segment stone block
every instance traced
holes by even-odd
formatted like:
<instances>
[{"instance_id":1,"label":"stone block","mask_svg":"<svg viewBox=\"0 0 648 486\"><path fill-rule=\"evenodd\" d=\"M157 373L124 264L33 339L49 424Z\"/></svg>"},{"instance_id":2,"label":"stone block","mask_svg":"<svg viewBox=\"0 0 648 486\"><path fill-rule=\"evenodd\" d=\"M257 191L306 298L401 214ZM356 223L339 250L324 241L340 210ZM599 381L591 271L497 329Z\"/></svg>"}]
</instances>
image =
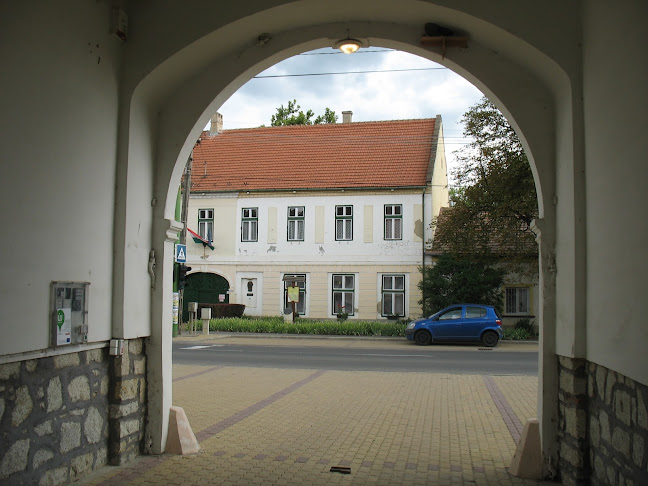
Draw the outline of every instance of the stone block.
<instances>
[{"instance_id":1,"label":"stone block","mask_svg":"<svg viewBox=\"0 0 648 486\"><path fill-rule=\"evenodd\" d=\"M49 461L54 457L54 453L51 451L46 449L43 449L36 451L33 460L33 469L37 469L43 464Z\"/></svg>"},{"instance_id":2,"label":"stone block","mask_svg":"<svg viewBox=\"0 0 648 486\"><path fill-rule=\"evenodd\" d=\"M560 373L560 387L562 391L568 393L572 395L586 395L586 379L575 375L570 373Z\"/></svg>"},{"instance_id":3,"label":"stone block","mask_svg":"<svg viewBox=\"0 0 648 486\"><path fill-rule=\"evenodd\" d=\"M607 374L606 388L605 397L605 405L612 406L612 400L614 387L617 382L617 374L613 371L609 370Z\"/></svg>"},{"instance_id":4,"label":"stone block","mask_svg":"<svg viewBox=\"0 0 648 486\"><path fill-rule=\"evenodd\" d=\"M139 395L139 399L141 403L145 403L146 399L146 379L144 378L140 378L139 381L139 391L140 391Z\"/></svg>"},{"instance_id":5,"label":"stone block","mask_svg":"<svg viewBox=\"0 0 648 486\"><path fill-rule=\"evenodd\" d=\"M631 426L631 397L626 391L617 389L614 393L614 410L616 418L627 426Z\"/></svg>"},{"instance_id":6,"label":"stone block","mask_svg":"<svg viewBox=\"0 0 648 486\"><path fill-rule=\"evenodd\" d=\"M142 358L135 359L133 360L134 364L134 373L138 375L145 375L146 371L146 357L140 357Z\"/></svg>"},{"instance_id":7,"label":"stone block","mask_svg":"<svg viewBox=\"0 0 648 486\"><path fill-rule=\"evenodd\" d=\"M590 424L589 429L591 442L594 447L598 448L600 443L600 427L598 419L594 416L590 416Z\"/></svg>"},{"instance_id":8,"label":"stone block","mask_svg":"<svg viewBox=\"0 0 648 486\"><path fill-rule=\"evenodd\" d=\"M111 418L120 418L128 416L135 413L140 409L140 405L138 401L133 401L126 404L120 405L110 405L110 414Z\"/></svg>"},{"instance_id":9,"label":"stone block","mask_svg":"<svg viewBox=\"0 0 648 486\"><path fill-rule=\"evenodd\" d=\"M171 406L170 410L168 436L166 447L166 452L172 454L177 454L182 455L199 453L200 447L190 426L184 410L180 407Z\"/></svg>"},{"instance_id":10,"label":"stone block","mask_svg":"<svg viewBox=\"0 0 648 486\"><path fill-rule=\"evenodd\" d=\"M13 427L17 427L30 415L33 410L33 402L28 386L24 385L19 387L16 393L16 398L12 415L12 420L11 422Z\"/></svg>"},{"instance_id":11,"label":"stone block","mask_svg":"<svg viewBox=\"0 0 648 486\"><path fill-rule=\"evenodd\" d=\"M88 414L84 423L84 433L87 441L91 444L97 443L101 439L104 426L104 419L101 413L93 405L88 409Z\"/></svg>"},{"instance_id":12,"label":"stone block","mask_svg":"<svg viewBox=\"0 0 648 486\"><path fill-rule=\"evenodd\" d=\"M612 444L613 448L625 456L628 457L630 453L630 437L628 433L624 430L619 427L615 427L612 434Z\"/></svg>"},{"instance_id":13,"label":"stone block","mask_svg":"<svg viewBox=\"0 0 648 486\"><path fill-rule=\"evenodd\" d=\"M597 390L599 397L602 401L605 401L605 390L607 374L607 370L605 367L598 365L596 372L596 382Z\"/></svg>"},{"instance_id":14,"label":"stone block","mask_svg":"<svg viewBox=\"0 0 648 486\"><path fill-rule=\"evenodd\" d=\"M126 379L128 380L123 380L116 383L115 390L114 398L117 400L122 401L133 399L138 396L138 379Z\"/></svg>"},{"instance_id":15,"label":"stone block","mask_svg":"<svg viewBox=\"0 0 648 486\"><path fill-rule=\"evenodd\" d=\"M73 458L70 464L70 479L73 479L91 470L94 458L92 453L87 453Z\"/></svg>"},{"instance_id":16,"label":"stone block","mask_svg":"<svg viewBox=\"0 0 648 486\"><path fill-rule=\"evenodd\" d=\"M53 358L54 366L56 369L60 369L73 366L79 366L80 362L79 355L78 353L69 353L71 354L66 354L55 356Z\"/></svg>"},{"instance_id":17,"label":"stone block","mask_svg":"<svg viewBox=\"0 0 648 486\"><path fill-rule=\"evenodd\" d=\"M611 440L611 434L608 414L604 411L601 410L599 414L599 419L601 426L601 438L603 441L610 442Z\"/></svg>"},{"instance_id":18,"label":"stone block","mask_svg":"<svg viewBox=\"0 0 648 486\"><path fill-rule=\"evenodd\" d=\"M640 468L643 466L644 457L645 453L645 449L644 438L636 432L633 436L632 452L633 460L636 466Z\"/></svg>"},{"instance_id":19,"label":"stone block","mask_svg":"<svg viewBox=\"0 0 648 486\"><path fill-rule=\"evenodd\" d=\"M568 434L577 439L581 439L586 437L587 427L587 416L585 410L574 408L565 408L565 430Z\"/></svg>"},{"instance_id":20,"label":"stone block","mask_svg":"<svg viewBox=\"0 0 648 486\"><path fill-rule=\"evenodd\" d=\"M560 456L561 460L565 461L573 466L578 469L582 468L584 464L584 458L582 453L575 447L564 441L560 441Z\"/></svg>"},{"instance_id":21,"label":"stone block","mask_svg":"<svg viewBox=\"0 0 648 486\"><path fill-rule=\"evenodd\" d=\"M6 363L0 365L0 380L18 379L20 375L20 368L21 362L16 362L14 363Z\"/></svg>"},{"instance_id":22,"label":"stone block","mask_svg":"<svg viewBox=\"0 0 648 486\"><path fill-rule=\"evenodd\" d=\"M102 396L106 396L108 394L110 381L108 375L106 375L102 378L100 388L100 392Z\"/></svg>"},{"instance_id":23,"label":"stone block","mask_svg":"<svg viewBox=\"0 0 648 486\"><path fill-rule=\"evenodd\" d=\"M616 486L617 484L617 475L616 471L614 467L610 465L608 465L606 469L608 484L611 486Z\"/></svg>"},{"instance_id":24,"label":"stone block","mask_svg":"<svg viewBox=\"0 0 648 486\"><path fill-rule=\"evenodd\" d=\"M51 379L48 386L47 391L47 404L48 402L47 411L48 413L57 410L61 407L63 403L62 396L62 390L60 378L58 376Z\"/></svg>"},{"instance_id":25,"label":"stone block","mask_svg":"<svg viewBox=\"0 0 648 486\"><path fill-rule=\"evenodd\" d=\"M597 455L594 459L593 463L594 465L594 470L596 477L600 479L600 480L604 480L606 478L606 474L605 465L601 456Z\"/></svg>"},{"instance_id":26,"label":"stone block","mask_svg":"<svg viewBox=\"0 0 648 486\"><path fill-rule=\"evenodd\" d=\"M6 407L4 398L0 398L0 423L1 423L5 410Z\"/></svg>"},{"instance_id":27,"label":"stone block","mask_svg":"<svg viewBox=\"0 0 648 486\"><path fill-rule=\"evenodd\" d=\"M70 382L68 386L68 396L72 402L86 401L90 399L90 387L88 379L86 376L82 375L77 377Z\"/></svg>"},{"instance_id":28,"label":"stone block","mask_svg":"<svg viewBox=\"0 0 648 486\"><path fill-rule=\"evenodd\" d=\"M53 434L52 421L48 420L44 422L35 427L34 430L39 437L41 437L45 435Z\"/></svg>"},{"instance_id":29,"label":"stone block","mask_svg":"<svg viewBox=\"0 0 648 486\"><path fill-rule=\"evenodd\" d=\"M128 345L128 341L126 341L124 347L124 351L123 355L115 356L113 364L114 367L115 375L119 377L123 377L127 376L131 374L130 369L130 359L129 354L127 349Z\"/></svg>"},{"instance_id":30,"label":"stone block","mask_svg":"<svg viewBox=\"0 0 648 486\"><path fill-rule=\"evenodd\" d=\"M140 421L137 419L131 419L129 420L121 420L119 424L119 436L122 438L135 433L140 430Z\"/></svg>"},{"instance_id":31,"label":"stone block","mask_svg":"<svg viewBox=\"0 0 648 486\"><path fill-rule=\"evenodd\" d=\"M648 413L646 405L646 400L642 390L638 388L637 393L637 406L636 404L637 412L637 425L646 431L648 431Z\"/></svg>"},{"instance_id":32,"label":"stone block","mask_svg":"<svg viewBox=\"0 0 648 486\"><path fill-rule=\"evenodd\" d=\"M0 462L0 479L5 479L16 472L23 471L27 468L28 458L30 446L30 439L23 439L15 442L10 446Z\"/></svg>"},{"instance_id":33,"label":"stone block","mask_svg":"<svg viewBox=\"0 0 648 486\"><path fill-rule=\"evenodd\" d=\"M95 349L87 351L86 358L87 363L98 362L100 362L99 363L104 361L104 350L102 349Z\"/></svg>"},{"instance_id":34,"label":"stone block","mask_svg":"<svg viewBox=\"0 0 648 486\"><path fill-rule=\"evenodd\" d=\"M81 440L81 424L74 422L66 422L61 425L60 452L64 454L80 446Z\"/></svg>"},{"instance_id":35,"label":"stone block","mask_svg":"<svg viewBox=\"0 0 648 486\"><path fill-rule=\"evenodd\" d=\"M143 351L143 340L141 339L134 339L129 341L129 350L131 354L136 355L141 355Z\"/></svg>"},{"instance_id":36,"label":"stone block","mask_svg":"<svg viewBox=\"0 0 648 486\"><path fill-rule=\"evenodd\" d=\"M98 450L97 450L95 454L95 469L98 468L105 466L108 462L108 449L106 448L102 448Z\"/></svg>"},{"instance_id":37,"label":"stone block","mask_svg":"<svg viewBox=\"0 0 648 486\"><path fill-rule=\"evenodd\" d=\"M38 360L33 359L35 360L29 360L25 361L25 369L30 373L32 373L36 371L38 363Z\"/></svg>"},{"instance_id":38,"label":"stone block","mask_svg":"<svg viewBox=\"0 0 648 486\"><path fill-rule=\"evenodd\" d=\"M47 471L41 478L39 482L39 486L57 486L68 482L68 467L59 467L59 468Z\"/></svg>"}]
</instances>

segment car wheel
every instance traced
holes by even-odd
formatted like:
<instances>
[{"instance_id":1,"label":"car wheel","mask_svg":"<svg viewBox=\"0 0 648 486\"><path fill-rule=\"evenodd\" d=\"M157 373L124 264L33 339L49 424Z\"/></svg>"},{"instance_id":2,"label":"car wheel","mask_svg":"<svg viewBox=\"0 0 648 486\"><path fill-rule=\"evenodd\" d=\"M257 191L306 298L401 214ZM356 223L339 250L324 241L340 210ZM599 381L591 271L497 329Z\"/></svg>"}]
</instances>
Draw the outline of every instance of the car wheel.
<instances>
[{"instance_id":1,"label":"car wheel","mask_svg":"<svg viewBox=\"0 0 648 486\"><path fill-rule=\"evenodd\" d=\"M432 339L431 335L428 331L424 330L420 330L415 334L414 339L416 344L421 345L428 345L431 343Z\"/></svg>"},{"instance_id":2,"label":"car wheel","mask_svg":"<svg viewBox=\"0 0 648 486\"><path fill-rule=\"evenodd\" d=\"M493 347L497 345L499 339L498 334L492 331L487 331L482 335L481 339L483 344L488 347Z\"/></svg>"}]
</instances>

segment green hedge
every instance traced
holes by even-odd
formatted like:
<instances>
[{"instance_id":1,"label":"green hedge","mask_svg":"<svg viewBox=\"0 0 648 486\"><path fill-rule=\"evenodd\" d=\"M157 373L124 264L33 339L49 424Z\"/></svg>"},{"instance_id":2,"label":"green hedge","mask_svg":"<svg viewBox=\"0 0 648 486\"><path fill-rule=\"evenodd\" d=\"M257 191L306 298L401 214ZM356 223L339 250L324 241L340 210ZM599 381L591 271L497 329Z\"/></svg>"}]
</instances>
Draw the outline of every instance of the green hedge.
<instances>
[{"instance_id":1,"label":"green hedge","mask_svg":"<svg viewBox=\"0 0 648 486\"><path fill-rule=\"evenodd\" d=\"M382 336L405 337L406 321L368 321L350 320L340 321L334 320L322 321L300 318L294 323L284 321L282 316L278 317L253 317L211 319L209 325L210 331L291 334L330 335L363 336ZM531 333L522 329L508 329L504 330L504 340L526 340L536 338ZM197 325L197 330L202 330L202 321L198 320Z\"/></svg>"}]
</instances>

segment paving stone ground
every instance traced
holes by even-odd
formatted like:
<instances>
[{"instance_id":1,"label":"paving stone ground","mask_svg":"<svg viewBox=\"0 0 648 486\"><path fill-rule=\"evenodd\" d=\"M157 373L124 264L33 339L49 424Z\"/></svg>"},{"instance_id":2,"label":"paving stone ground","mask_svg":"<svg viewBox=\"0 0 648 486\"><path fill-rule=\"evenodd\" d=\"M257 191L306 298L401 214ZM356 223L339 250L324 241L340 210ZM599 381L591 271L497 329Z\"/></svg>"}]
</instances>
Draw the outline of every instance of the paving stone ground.
<instances>
[{"instance_id":1,"label":"paving stone ground","mask_svg":"<svg viewBox=\"0 0 648 486\"><path fill-rule=\"evenodd\" d=\"M516 436L527 419L536 416L537 378L525 376L492 376L422 373L341 371L174 365L173 404L183 407L202 448L199 454L191 456L145 456L128 466L103 468L79 483L85 486L130 485L495 485L529 485L556 484L513 478L507 470L516 447ZM336 345L364 347L389 346L387 342L348 340ZM335 345L335 341L301 340L302 345ZM267 338L263 340L246 339L245 343L278 344ZM349 468L350 474L330 471L332 467ZM244 338L218 338L229 344ZM275 339L280 343L291 344L287 339Z\"/></svg>"}]
</instances>

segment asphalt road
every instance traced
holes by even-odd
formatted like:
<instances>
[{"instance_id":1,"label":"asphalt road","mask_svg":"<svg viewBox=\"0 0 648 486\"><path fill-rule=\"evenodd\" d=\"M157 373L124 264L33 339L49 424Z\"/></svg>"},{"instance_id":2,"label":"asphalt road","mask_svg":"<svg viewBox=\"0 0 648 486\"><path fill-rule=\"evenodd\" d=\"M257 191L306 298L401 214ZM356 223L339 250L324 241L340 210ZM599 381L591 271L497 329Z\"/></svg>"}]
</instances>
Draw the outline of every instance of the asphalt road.
<instances>
[{"instance_id":1,"label":"asphalt road","mask_svg":"<svg viewBox=\"0 0 648 486\"><path fill-rule=\"evenodd\" d=\"M500 348L486 349L476 345L468 346L448 346L436 345L421 347L408 343L398 346L375 347L368 349L356 349L345 347L342 341L339 346L320 347L316 346L284 345L278 346L268 345L224 344L186 341L173 343L173 363L179 364L214 366L270 367L275 368L360 371L388 371L401 372L408 371L442 373L504 375L538 375L538 352L520 351L507 351Z\"/></svg>"}]
</instances>

